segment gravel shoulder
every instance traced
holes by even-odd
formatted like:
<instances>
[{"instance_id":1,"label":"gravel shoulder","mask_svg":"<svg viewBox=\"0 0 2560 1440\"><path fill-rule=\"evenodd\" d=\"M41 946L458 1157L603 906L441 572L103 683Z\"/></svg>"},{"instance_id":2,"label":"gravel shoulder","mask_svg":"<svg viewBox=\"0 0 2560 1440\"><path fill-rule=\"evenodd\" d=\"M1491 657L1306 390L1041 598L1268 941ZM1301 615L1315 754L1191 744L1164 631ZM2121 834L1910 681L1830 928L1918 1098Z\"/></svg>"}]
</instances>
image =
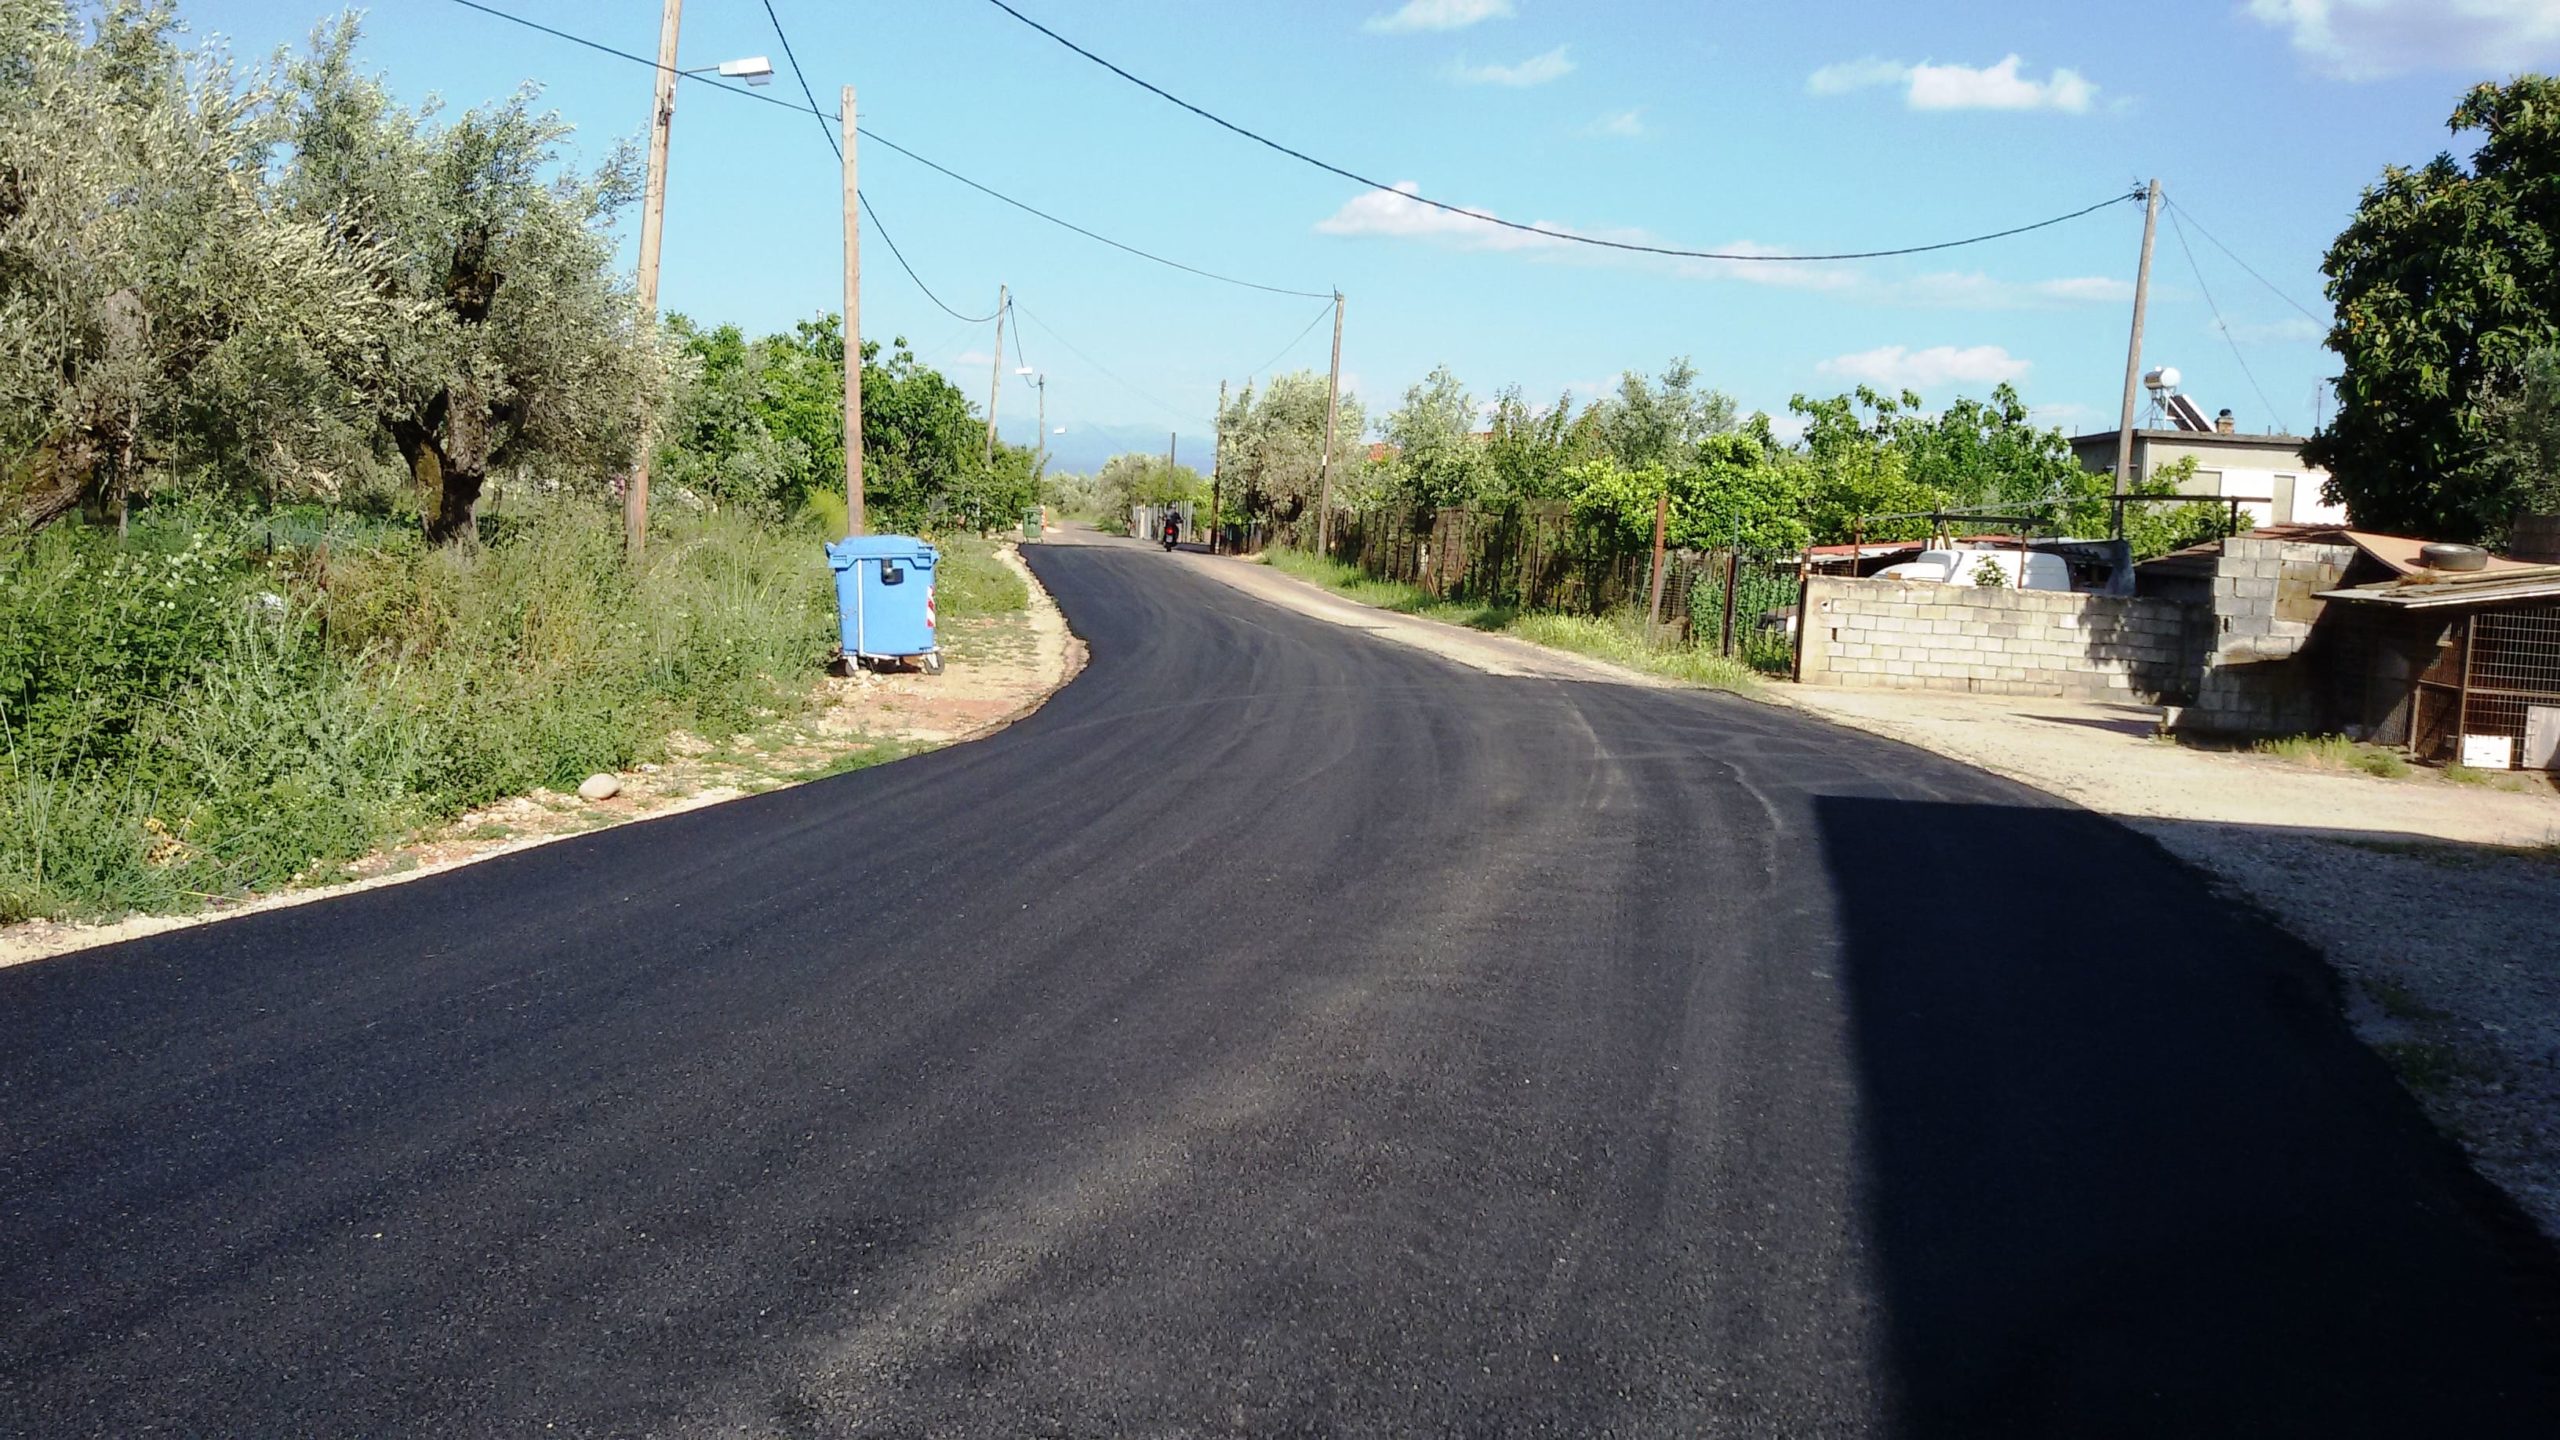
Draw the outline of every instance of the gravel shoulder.
<instances>
[{"instance_id":1,"label":"gravel shoulder","mask_svg":"<svg viewBox=\"0 0 2560 1440\"><path fill-rule=\"evenodd\" d=\"M179 915L134 915L103 923L37 920L0 928L0 968L151 935L407 882L624 823L669 816L984 736L1034 711L1080 670L1085 653L1053 601L1010 545L996 555L1029 584L1026 611L966 623L944 636L948 661L943 675L857 672L822 679L823 701L813 712L756 734L718 738L671 736L668 760L619 775L616 793L600 801L545 790L501 800L352 864L343 880L250 897Z\"/></svg>"}]
</instances>

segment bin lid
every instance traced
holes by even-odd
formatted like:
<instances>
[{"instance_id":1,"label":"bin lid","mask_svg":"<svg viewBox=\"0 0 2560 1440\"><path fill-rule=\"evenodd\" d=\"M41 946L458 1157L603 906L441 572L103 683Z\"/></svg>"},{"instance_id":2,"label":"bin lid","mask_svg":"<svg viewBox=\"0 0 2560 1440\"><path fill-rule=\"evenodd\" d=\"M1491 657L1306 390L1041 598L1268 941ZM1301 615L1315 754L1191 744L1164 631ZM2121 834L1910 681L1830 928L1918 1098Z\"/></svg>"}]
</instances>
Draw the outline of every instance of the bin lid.
<instances>
[{"instance_id":1,"label":"bin lid","mask_svg":"<svg viewBox=\"0 0 2560 1440\"><path fill-rule=\"evenodd\" d=\"M846 569L863 559L888 559L931 562L938 554L933 546L918 537L890 534L856 536L829 542L824 547L833 569Z\"/></svg>"}]
</instances>

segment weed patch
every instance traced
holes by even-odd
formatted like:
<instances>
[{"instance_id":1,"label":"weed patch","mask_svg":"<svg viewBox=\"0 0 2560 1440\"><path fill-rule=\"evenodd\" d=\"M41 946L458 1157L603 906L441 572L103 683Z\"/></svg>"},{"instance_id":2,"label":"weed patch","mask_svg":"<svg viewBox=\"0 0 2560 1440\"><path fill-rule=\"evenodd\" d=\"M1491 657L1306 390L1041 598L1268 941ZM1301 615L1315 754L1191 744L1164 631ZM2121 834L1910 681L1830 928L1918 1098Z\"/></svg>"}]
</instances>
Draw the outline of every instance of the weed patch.
<instances>
[{"instance_id":1,"label":"weed patch","mask_svg":"<svg viewBox=\"0 0 2560 1440\"><path fill-rule=\"evenodd\" d=\"M565 507L517 514L483 546L429 547L405 529L322 527L305 536L270 519L145 513L128 541L70 524L0 543L0 920L182 910L213 900L328 878L379 846L494 800L665 757L672 732L731 737L806 713L834 634L833 590L815 518L780 527L725 516L667 518L638 568L625 562L613 515ZM1025 608L1028 589L983 540L944 540L939 609L952 624Z\"/></svg>"}]
</instances>

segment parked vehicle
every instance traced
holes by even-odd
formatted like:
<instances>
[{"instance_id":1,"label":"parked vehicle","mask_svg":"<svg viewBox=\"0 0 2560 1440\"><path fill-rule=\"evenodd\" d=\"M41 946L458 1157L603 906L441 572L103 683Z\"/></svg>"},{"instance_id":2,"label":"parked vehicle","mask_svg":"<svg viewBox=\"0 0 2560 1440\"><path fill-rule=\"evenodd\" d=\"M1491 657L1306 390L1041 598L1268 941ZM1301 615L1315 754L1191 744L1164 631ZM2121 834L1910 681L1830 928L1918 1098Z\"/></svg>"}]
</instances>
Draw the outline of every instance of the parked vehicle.
<instances>
[{"instance_id":1,"label":"parked vehicle","mask_svg":"<svg viewBox=\"0 0 2560 1440\"><path fill-rule=\"evenodd\" d=\"M2061 556L2031 550L2023 555L2015 549L1930 549L1912 560L1883 568L1874 578L1913 580L1968 586L1992 584L2009 588L2068 592L2072 589L2069 567ZM2026 562L2021 582L2020 560Z\"/></svg>"}]
</instances>

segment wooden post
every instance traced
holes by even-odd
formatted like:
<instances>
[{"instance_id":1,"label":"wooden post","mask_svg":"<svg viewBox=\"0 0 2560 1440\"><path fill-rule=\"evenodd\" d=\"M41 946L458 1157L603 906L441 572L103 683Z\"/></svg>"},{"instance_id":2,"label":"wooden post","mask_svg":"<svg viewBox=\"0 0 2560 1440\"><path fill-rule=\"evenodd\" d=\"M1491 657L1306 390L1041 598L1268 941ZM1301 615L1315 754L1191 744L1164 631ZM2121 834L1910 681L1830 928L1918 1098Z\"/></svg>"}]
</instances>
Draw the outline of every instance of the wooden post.
<instances>
[{"instance_id":1,"label":"wooden post","mask_svg":"<svg viewBox=\"0 0 2560 1440\"><path fill-rule=\"evenodd\" d=\"M1009 288L1000 283L995 335L994 358L991 368L990 394L982 464L991 471L993 450L997 434L997 414L1000 392L1004 343L1004 324L1009 305Z\"/></svg>"},{"instance_id":2,"label":"wooden post","mask_svg":"<svg viewBox=\"0 0 2560 1440\"><path fill-rule=\"evenodd\" d=\"M1344 303L1343 294L1337 289L1334 293L1334 318L1325 430L1320 471L1318 553L1330 555L1331 513L1331 479L1335 447Z\"/></svg>"},{"instance_id":3,"label":"wooden post","mask_svg":"<svg viewBox=\"0 0 2560 1440\"><path fill-rule=\"evenodd\" d=\"M2136 285L2120 418L2119 443L2114 476L2114 493L2120 496L2130 492L2132 477L2135 405L2140 379L2147 292L2156 235L2156 224L2162 192L2160 182L2154 177L2146 186L2146 210Z\"/></svg>"},{"instance_id":4,"label":"wooden post","mask_svg":"<svg viewBox=\"0 0 2560 1440\"><path fill-rule=\"evenodd\" d=\"M1657 495L1657 508L1653 538L1647 641L1653 644L1660 626L1667 517L1667 490Z\"/></svg>"},{"instance_id":5,"label":"wooden post","mask_svg":"<svg viewBox=\"0 0 2560 1440\"><path fill-rule=\"evenodd\" d=\"M863 465L861 387L862 364L859 295L859 204L856 162L857 120L855 88L849 85L842 88L840 118L842 137L844 411L843 440L849 537L865 534L866 524Z\"/></svg>"},{"instance_id":6,"label":"wooden post","mask_svg":"<svg viewBox=\"0 0 2560 1440\"><path fill-rule=\"evenodd\" d=\"M1213 430L1213 453L1212 498L1209 537L1209 550L1212 555L1218 553L1222 536L1220 520L1221 511L1224 420L1227 407L1228 383L1222 379L1215 424Z\"/></svg>"},{"instance_id":7,"label":"wooden post","mask_svg":"<svg viewBox=\"0 0 2560 1440\"><path fill-rule=\"evenodd\" d=\"M682 0L664 0L640 232L636 297L644 321L653 331L657 323L657 303L670 132L678 79L677 62ZM624 497L626 553L636 558L645 550L654 426L644 408L637 447Z\"/></svg>"},{"instance_id":8,"label":"wooden post","mask_svg":"<svg viewBox=\"0 0 2560 1440\"><path fill-rule=\"evenodd\" d=\"M1739 550L1738 545L1728 550L1720 648L1720 654L1729 658L1734 652L1734 630L1737 601Z\"/></svg>"}]
</instances>

